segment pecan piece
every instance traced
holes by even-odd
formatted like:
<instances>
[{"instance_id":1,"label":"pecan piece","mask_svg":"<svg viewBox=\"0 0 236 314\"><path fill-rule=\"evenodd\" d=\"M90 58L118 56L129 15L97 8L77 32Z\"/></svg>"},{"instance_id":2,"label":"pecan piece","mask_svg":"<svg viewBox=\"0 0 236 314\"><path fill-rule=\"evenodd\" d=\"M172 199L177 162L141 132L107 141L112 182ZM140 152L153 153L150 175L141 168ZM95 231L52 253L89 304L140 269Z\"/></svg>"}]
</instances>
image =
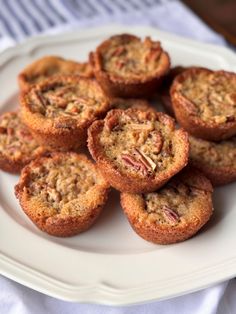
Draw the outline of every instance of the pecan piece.
<instances>
[{"instance_id":1,"label":"pecan piece","mask_svg":"<svg viewBox=\"0 0 236 314\"><path fill-rule=\"evenodd\" d=\"M111 131L119 124L119 119L118 115L114 115L112 116L108 119L106 121L106 126L110 132Z\"/></svg>"},{"instance_id":2,"label":"pecan piece","mask_svg":"<svg viewBox=\"0 0 236 314\"><path fill-rule=\"evenodd\" d=\"M154 62L158 60L160 57L162 52L162 48L161 50L159 46L158 48L152 48L145 57L145 63L148 63L154 61Z\"/></svg>"},{"instance_id":3,"label":"pecan piece","mask_svg":"<svg viewBox=\"0 0 236 314\"><path fill-rule=\"evenodd\" d=\"M7 134L7 128L3 127L0 126L0 134Z\"/></svg>"},{"instance_id":4,"label":"pecan piece","mask_svg":"<svg viewBox=\"0 0 236 314\"><path fill-rule=\"evenodd\" d=\"M33 140L33 138L29 131L26 129L23 128L19 130L19 137L23 138L21 139L30 140L28 141Z\"/></svg>"},{"instance_id":5,"label":"pecan piece","mask_svg":"<svg viewBox=\"0 0 236 314\"><path fill-rule=\"evenodd\" d=\"M156 165L150 157L149 157L144 153L137 149L134 150L137 155L138 155L141 162L144 163L148 170L152 172L153 171L156 169Z\"/></svg>"},{"instance_id":6,"label":"pecan piece","mask_svg":"<svg viewBox=\"0 0 236 314\"><path fill-rule=\"evenodd\" d=\"M123 55L122 54L126 51L125 47L119 46L121 47L117 47L111 54L111 57Z\"/></svg>"},{"instance_id":7,"label":"pecan piece","mask_svg":"<svg viewBox=\"0 0 236 314\"><path fill-rule=\"evenodd\" d=\"M123 154L121 157L124 162L128 165L131 166L138 171L142 171L145 175L148 171L148 170L146 166L142 161L138 160L137 160L132 156L128 154Z\"/></svg>"},{"instance_id":8,"label":"pecan piece","mask_svg":"<svg viewBox=\"0 0 236 314\"><path fill-rule=\"evenodd\" d=\"M34 90L33 95L36 101L42 105L44 107L46 107L48 105L48 101L41 92L37 91L35 91Z\"/></svg>"},{"instance_id":9,"label":"pecan piece","mask_svg":"<svg viewBox=\"0 0 236 314\"><path fill-rule=\"evenodd\" d=\"M179 213L177 213L169 207L167 206L163 206L162 209L164 216L169 222L174 223L175 223L175 224L179 222L180 218L178 214Z\"/></svg>"},{"instance_id":10,"label":"pecan piece","mask_svg":"<svg viewBox=\"0 0 236 314\"><path fill-rule=\"evenodd\" d=\"M153 174L154 171L156 167L156 165L152 160L151 158L150 158L142 152L135 148L133 152L133 154L123 154L121 157L122 159L126 164L131 166L138 171L142 171L143 174Z\"/></svg>"},{"instance_id":11,"label":"pecan piece","mask_svg":"<svg viewBox=\"0 0 236 314\"><path fill-rule=\"evenodd\" d=\"M14 135L14 129L10 127L8 127L7 130L7 135L10 136Z\"/></svg>"},{"instance_id":12,"label":"pecan piece","mask_svg":"<svg viewBox=\"0 0 236 314\"><path fill-rule=\"evenodd\" d=\"M154 131L149 134L153 137L152 138L154 143L153 148L153 153L158 154L159 154L162 149L163 145L163 139L161 133L157 131Z\"/></svg>"},{"instance_id":13,"label":"pecan piece","mask_svg":"<svg viewBox=\"0 0 236 314\"><path fill-rule=\"evenodd\" d=\"M64 107L65 109L68 103L68 101L64 99L60 96L55 95L51 94L48 94L47 97L51 105L52 104L53 104L60 108L64 109Z\"/></svg>"},{"instance_id":14,"label":"pecan piece","mask_svg":"<svg viewBox=\"0 0 236 314\"><path fill-rule=\"evenodd\" d=\"M233 116L227 116L226 118L226 122L234 122L235 121L235 117Z\"/></svg>"},{"instance_id":15,"label":"pecan piece","mask_svg":"<svg viewBox=\"0 0 236 314\"><path fill-rule=\"evenodd\" d=\"M126 62L123 60L117 60L116 65L118 69L119 70L120 70L125 66Z\"/></svg>"}]
</instances>

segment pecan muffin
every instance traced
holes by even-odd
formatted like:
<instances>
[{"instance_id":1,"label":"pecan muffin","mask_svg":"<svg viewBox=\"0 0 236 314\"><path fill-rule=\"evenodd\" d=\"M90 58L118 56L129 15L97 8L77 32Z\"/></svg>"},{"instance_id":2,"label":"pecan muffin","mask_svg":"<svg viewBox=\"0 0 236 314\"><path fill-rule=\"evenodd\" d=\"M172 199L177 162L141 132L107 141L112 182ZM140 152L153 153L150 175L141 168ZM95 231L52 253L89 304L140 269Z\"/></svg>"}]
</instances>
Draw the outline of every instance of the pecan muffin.
<instances>
[{"instance_id":1,"label":"pecan muffin","mask_svg":"<svg viewBox=\"0 0 236 314\"><path fill-rule=\"evenodd\" d=\"M106 92L108 94L114 97L134 97L150 96L156 89L159 85L162 78L168 71L170 66L170 62L168 54L162 49L160 42L152 41L148 36L142 42L140 38L127 34L113 36L98 46L95 52L90 53L90 62L93 67L95 77Z\"/></svg>"},{"instance_id":2,"label":"pecan muffin","mask_svg":"<svg viewBox=\"0 0 236 314\"><path fill-rule=\"evenodd\" d=\"M67 60L57 56L46 56L39 59L29 65L19 73L18 78L18 83L21 90L26 90L34 84L36 84L46 79L55 75L78 75L88 77L93 77L93 72L91 67L89 63L81 63L70 60Z\"/></svg>"},{"instance_id":3,"label":"pecan muffin","mask_svg":"<svg viewBox=\"0 0 236 314\"><path fill-rule=\"evenodd\" d=\"M20 171L23 167L32 160L46 153L46 150L38 145L28 130L21 122L18 112L7 112L0 116L0 168L5 171L13 173L21 172Z\"/></svg>"},{"instance_id":4,"label":"pecan muffin","mask_svg":"<svg viewBox=\"0 0 236 314\"><path fill-rule=\"evenodd\" d=\"M110 108L109 102L106 96L96 81L92 79L75 76L56 76L33 86L21 95L20 100L23 121L29 128L33 135L40 144L59 150L65 150L76 149L86 144L87 133L87 129L94 120L104 115Z\"/></svg>"},{"instance_id":5,"label":"pecan muffin","mask_svg":"<svg viewBox=\"0 0 236 314\"><path fill-rule=\"evenodd\" d=\"M190 163L203 172L211 181L214 186L226 184L231 182L236 181L236 137L226 140L218 142L212 142L204 140L190 136Z\"/></svg>"},{"instance_id":6,"label":"pecan muffin","mask_svg":"<svg viewBox=\"0 0 236 314\"><path fill-rule=\"evenodd\" d=\"M189 151L188 134L182 129L176 130L173 119L164 113L151 111L143 111L136 109L130 109L124 110L114 109L109 112L104 120L95 121L88 130L88 147L90 152L106 180L116 189L123 192L138 193L150 192L155 190L165 184L171 177L182 169L187 164Z\"/></svg>"},{"instance_id":7,"label":"pecan muffin","mask_svg":"<svg viewBox=\"0 0 236 314\"><path fill-rule=\"evenodd\" d=\"M127 99L121 98L111 98L110 100L110 104L112 109L120 109L125 110L131 108L133 108L138 109L143 111L150 110L154 110L154 108L150 105L148 101L144 99L139 99L125 98Z\"/></svg>"},{"instance_id":8,"label":"pecan muffin","mask_svg":"<svg viewBox=\"0 0 236 314\"><path fill-rule=\"evenodd\" d=\"M177 66L172 68L171 68L169 72L163 79L163 80L160 91L160 95L161 101L165 108L167 113L172 116L174 116L174 112L173 107L171 102L170 91L171 86L176 76L186 70L188 68L181 66Z\"/></svg>"},{"instance_id":9,"label":"pecan muffin","mask_svg":"<svg viewBox=\"0 0 236 314\"><path fill-rule=\"evenodd\" d=\"M202 226L206 224L213 212L212 197L212 186L209 180L199 172L193 169L185 169L174 177L161 189L152 193L142 194L137 194L121 193L121 204L128 219L132 227L137 234L148 241L159 244L170 244L186 240L196 234Z\"/></svg>"},{"instance_id":10,"label":"pecan muffin","mask_svg":"<svg viewBox=\"0 0 236 314\"><path fill-rule=\"evenodd\" d=\"M51 156L39 158L29 164L22 170L19 183L15 186L15 193L23 210L38 228L51 235L63 237L75 235L88 229L95 221L99 215L106 201L108 192L109 186L97 170L95 165L84 155L70 152L66 153L53 153Z\"/></svg>"},{"instance_id":11,"label":"pecan muffin","mask_svg":"<svg viewBox=\"0 0 236 314\"><path fill-rule=\"evenodd\" d=\"M181 126L185 128L192 135L203 139L217 141L229 138L236 134L236 74L224 71L213 71L202 68L192 68L178 75L175 79L171 89L171 99L176 117Z\"/></svg>"}]
</instances>

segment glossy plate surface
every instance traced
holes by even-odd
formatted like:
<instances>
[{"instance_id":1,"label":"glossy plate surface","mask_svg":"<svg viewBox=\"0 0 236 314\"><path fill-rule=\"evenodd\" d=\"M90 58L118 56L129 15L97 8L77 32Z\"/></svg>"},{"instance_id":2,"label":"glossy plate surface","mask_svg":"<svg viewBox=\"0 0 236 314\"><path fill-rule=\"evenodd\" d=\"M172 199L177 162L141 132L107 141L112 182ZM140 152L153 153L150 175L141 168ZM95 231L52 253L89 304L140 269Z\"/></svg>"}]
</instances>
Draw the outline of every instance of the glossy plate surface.
<instances>
[{"instance_id":1,"label":"glossy plate surface","mask_svg":"<svg viewBox=\"0 0 236 314\"><path fill-rule=\"evenodd\" d=\"M214 196L215 212L211 221L197 236L183 243L166 246L153 245L139 238L132 230L121 211L118 192L112 192L105 210L95 225L88 231L75 237L62 239L49 236L38 230L22 212L14 195L14 187L19 177L0 171L0 273L31 288L61 299L72 301L118 305L139 303L173 297L200 289L235 276L236 272L236 252L235 248L236 228L236 183L215 190ZM127 32L142 36L148 35L161 41L165 49L170 53L172 64L205 66L214 69L222 69L236 71L236 56L225 48L198 43L149 28L129 28L111 25L101 28L86 30L50 37L37 37L6 51L0 55L0 112L11 110L17 106L18 91L16 76L23 67L39 57L46 55L57 55L81 61L85 61L89 52L101 41L113 34Z\"/></svg>"}]
</instances>

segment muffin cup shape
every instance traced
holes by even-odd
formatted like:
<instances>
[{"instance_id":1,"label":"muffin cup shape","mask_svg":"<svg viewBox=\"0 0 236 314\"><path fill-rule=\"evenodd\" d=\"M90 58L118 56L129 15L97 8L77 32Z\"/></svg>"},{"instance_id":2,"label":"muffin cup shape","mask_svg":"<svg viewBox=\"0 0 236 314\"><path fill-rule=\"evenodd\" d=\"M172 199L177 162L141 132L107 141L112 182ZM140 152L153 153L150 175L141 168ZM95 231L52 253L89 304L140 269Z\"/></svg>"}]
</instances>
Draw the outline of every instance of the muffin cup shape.
<instances>
[{"instance_id":1,"label":"muffin cup shape","mask_svg":"<svg viewBox=\"0 0 236 314\"><path fill-rule=\"evenodd\" d=\"M113 97L131 98L148 97L156 91L160 84L163 76L168 72L170 65L170 60L168 55L161 47L160 43L152 41L148 36L142 43L141 39L135 36L127 34L122 34L113 36L98 46L95 52L90 53L90 63L93 68L95 76L99 83L107 94Z\"/></svg>"},{"instance_id":2,"label":"muffin cup shape","mask_svg":"<svg viewBox=\"0 0 236 314\"><path fill-rule=\"evenodd\" d=\"M224 71L213 71L203 68L193 68L183 72L176 77L171 88L171 98L176 118L180 125L184 128L191 134L196 137L212 141L218 141L229 138L236 134L236 110L235 106L236 96L236 74Z\"/></svg>"},{"instance_id":3,"label":"muffin cup shape","mask_svg":"<svg viewBox=\"0 0 236 314\"><path fill-rule=\"evenodd\" d=\"M21 123L19 112L8 112L0 115L0 168L5 171L12 173L17 173L27 164L32 160L47 153L46 149L39 146L27 128Z\"/></svg>"},{"instance_id":4,"label":"muffin cup shape","mask_svg":"<svg viewBox=\"0 0 236 314\"><path fill-rule=\"evenodd\" d=\"M95 165L84 155L71 152L61 153L54 153L50 156L40 158L32 162L23 169L18 183L15 188L15 193L19 201L22 208L26 214L39 229L51 235L62 237L72 236L87 230L95 221L98 217L107 199L109 186L97 170Z\"/></svg>"},{"instance_id":5,"label":"muffin cup shape","mask_svg":"<svg viewBox=\"0 0 236 314\"><path fill-rule=\"evenodd\" d=\"M104 120L95 121L88 130L88 148L98 167L105 178L113 187L122 192L141 193L153 191L165 184L171 177L182 169L187 164L189 151L188 134L183 129L176 130L173 119L161 112L147 111L146 112L136 109L121 110L117 109L109 112Z\"/></svg>"},{"instance_id":6,"label":"muffin cup shape","mask_svg":"<svg viewBox=\"0 0 236 314\"><path fill-rule=\"evenodd\" d=\"M35 138L40 144L51 148L55 150L76 150L82 146L86 145L87 129L92 122L98 118L103 116L110 109L109 101L97 82L92 79L75 76L56 76L52 78L35 85L21 95L20 99L22 118L23 121L28 127Z\"/></svg>"},{"instance_id":7,"label":"muffin cup shape","mask_svg":"<svg viewBox=\"0 0 236 314\"><path fill-rule=\"evenodd\" d=\"M212 186L209 180L197 170L187 168L171 179L162 189L152 193L142 194L121 193L121 205L134 231L145 240L158 244L169 244L183 241L195 235L210 218L213 212L212 197Z\"/></svg>"},{"instance_id":8,"label":"muffin cup shape","mask_svg":"<svg viewBox=\"0 0 236 314\"><path fill-rule=\"evenodd\" d=\"M190 144L190 154L189 163L198 169L205 174L214 186L224 185L231 182L236 181L236 137L226 140L219 142L212 142L196 138L189 136Z\"/></svg>"},{"instance_id":9,"label":"muffin cup shape","mask_svg":"<svg viewBox=\"0 0 236 314\"><path fill-rule=\"evenodd\" d=\"M93 72L91 67L89 63L81 63L70 60L67 60L57 56L46 56L35 61L20 72L18 76L18 84L21 91L28 90L31 86L44 80L55 75L78 75L93 78Z\"/></svg>"}]
</instances>

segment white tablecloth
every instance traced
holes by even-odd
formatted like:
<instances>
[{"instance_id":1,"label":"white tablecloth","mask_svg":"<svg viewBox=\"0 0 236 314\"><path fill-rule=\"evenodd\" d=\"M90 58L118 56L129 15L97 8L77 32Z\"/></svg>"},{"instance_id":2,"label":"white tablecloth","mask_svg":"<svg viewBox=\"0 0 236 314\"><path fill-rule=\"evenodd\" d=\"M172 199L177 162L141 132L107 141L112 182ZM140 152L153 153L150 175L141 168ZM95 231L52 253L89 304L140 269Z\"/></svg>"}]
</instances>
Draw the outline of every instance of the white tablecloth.
<instances>
[{"instance_id":1,"label":"white tablecloth","mask_svg":"<svg viewBox=\"0 0 236 314\"><path fill-rule=\"evenodd\" d=\"M86 1L80 0L0 0L0 51L23 40L27 37L41 32L52 33L63 32L74 28L78 29L115 22L130 25L150 25L171 32L198 40L222 45L226 45L223 38L211 30L178 1L150 0L118 0L114 1L106 0L90 0ZM129 313L142 314L154 313L171 314L175 313L188 314L231 314L236 313L236 281L233 279L201 291L164 301L155 302L149 304L126 307L117 307L83 304L66 302L52 298L27 288L0 275L0 314L35 314L50 313L54 314L95 313L105 313L118 314Z\"/></svg>"}]
</instances>

